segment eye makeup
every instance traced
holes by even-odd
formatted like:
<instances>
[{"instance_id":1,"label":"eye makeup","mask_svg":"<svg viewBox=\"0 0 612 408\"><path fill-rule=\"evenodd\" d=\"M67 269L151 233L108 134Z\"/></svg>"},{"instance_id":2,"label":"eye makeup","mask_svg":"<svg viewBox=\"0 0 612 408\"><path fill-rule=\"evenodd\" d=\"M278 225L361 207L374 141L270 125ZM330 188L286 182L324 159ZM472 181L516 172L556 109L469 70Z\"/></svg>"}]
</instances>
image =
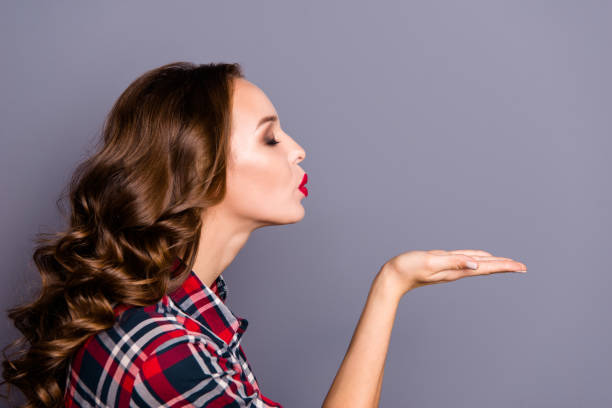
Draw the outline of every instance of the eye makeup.
<instances>
[{"instance_id":1,"label":"eye makeup","mask_svg":"<svg viewBox=\"0 0 612 408\"><path fill-rule=\"evenodd\" d=\"M267 139L266 142L267 145L271 145L272 146L277 144L281 142L277 141L272 137L271 139Z\"/></svg>"}]
</instances>

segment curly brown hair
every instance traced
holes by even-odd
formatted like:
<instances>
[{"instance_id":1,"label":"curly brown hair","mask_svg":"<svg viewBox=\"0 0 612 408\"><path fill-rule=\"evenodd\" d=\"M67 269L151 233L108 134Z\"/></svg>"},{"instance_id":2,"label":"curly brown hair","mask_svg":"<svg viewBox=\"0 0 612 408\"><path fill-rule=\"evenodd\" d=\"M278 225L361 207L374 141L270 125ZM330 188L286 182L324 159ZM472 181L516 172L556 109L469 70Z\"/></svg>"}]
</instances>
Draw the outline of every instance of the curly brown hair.
<instances>
[{"instance_id":1,"label":"curly brown hair","mask_svg":"<svg viewBox=\"0 0 612 408\"><path fill-rule=\"evenodd\" d=\"M221 202L225 194L234 78L243 77L241 66L237 63L196 64L188 62L173 62L148 71L131 83L119 97L106 117L95 153L78 165L69 184L70 215L63 220L69 225L63 233L37 233L33 259L43 281L40 292L34 301L8 309L7 313L23 336L3 348L3 384L7 384L8 394L1 397L8 399L11 385L18 387L27 399L26 407L62 407L70 359L89 337L115 325L113 307L120 303L138 306L153 304L183 283L195 261L202 225L201 214L209 207ZM187 266L180 275L172 275L172 265L179 256ZM16 356L8 357L5 350L17 346Z\"/></svg>"}]
</instances>

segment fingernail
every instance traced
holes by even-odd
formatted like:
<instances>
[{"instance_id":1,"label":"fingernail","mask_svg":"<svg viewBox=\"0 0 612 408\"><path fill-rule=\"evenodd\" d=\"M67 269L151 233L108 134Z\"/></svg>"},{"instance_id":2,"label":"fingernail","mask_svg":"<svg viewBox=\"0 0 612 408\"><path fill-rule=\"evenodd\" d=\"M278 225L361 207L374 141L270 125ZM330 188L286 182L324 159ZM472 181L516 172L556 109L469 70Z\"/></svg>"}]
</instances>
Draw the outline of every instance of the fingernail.
<instances>
[{"instance_id":1,"label":"fingernail","mask_svg":"<svg viewBox=\"0 0 612 408\"><path fill-rule=\"evenodd\" d=\"M525 273L528 271L526 270L518 270L516 271L513 272Z\"/></svg>"},{"instance_id":2,"label":"fingernail","mask_svg":"<svg viewBox=\"0 0 612 408\"><path fill-rule=\"evenodd\" d=\"M471 269L477 269L478 267L477 263L471 261L467 261L466 266Z\"/></svg>"}]
</instances>

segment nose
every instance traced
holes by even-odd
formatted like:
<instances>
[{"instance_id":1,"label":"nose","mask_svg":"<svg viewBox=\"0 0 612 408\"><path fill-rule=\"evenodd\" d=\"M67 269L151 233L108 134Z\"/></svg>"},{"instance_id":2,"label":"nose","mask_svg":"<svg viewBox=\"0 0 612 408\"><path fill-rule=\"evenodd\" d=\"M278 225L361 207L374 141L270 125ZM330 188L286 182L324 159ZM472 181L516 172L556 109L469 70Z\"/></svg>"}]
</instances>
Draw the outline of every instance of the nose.
<instances>
[{"instance_id":1,"label":"nose","mask_svg":"<svg viewBox=\"0 0 612 408\"><path fill-rule=\"evenodd\" d=\"M297 145L298 146L297 153L297 161L295 162L299 163L304 160L306 156L306 152L305 151L301 146Z\"/></svg>"}]
</instances>

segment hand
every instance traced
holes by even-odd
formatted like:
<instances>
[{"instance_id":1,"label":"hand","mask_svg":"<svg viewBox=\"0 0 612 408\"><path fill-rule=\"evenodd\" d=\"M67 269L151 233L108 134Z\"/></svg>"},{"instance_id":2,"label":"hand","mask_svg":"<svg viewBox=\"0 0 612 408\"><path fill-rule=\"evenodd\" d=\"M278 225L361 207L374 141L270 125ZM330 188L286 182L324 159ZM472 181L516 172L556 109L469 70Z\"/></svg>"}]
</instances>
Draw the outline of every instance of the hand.
<instances>
[{"instance_id":1,"label":"hand","mask_svg":"<svg viewBox=\"0 0 612 408\"><path fill-rule=\"evenodd\" d=\"M526 272L526 265L508 258L494 256L488 252L481 250L467 250L439 250L418 250L405 252L394 257L385 263L382 269L391 276L395 286L403 295L410 290L418 287L432 284L453 281L465 277L504 272ZM476 269L470 269L469 262L473 262Z\"/></svg>"}]
</instances>

